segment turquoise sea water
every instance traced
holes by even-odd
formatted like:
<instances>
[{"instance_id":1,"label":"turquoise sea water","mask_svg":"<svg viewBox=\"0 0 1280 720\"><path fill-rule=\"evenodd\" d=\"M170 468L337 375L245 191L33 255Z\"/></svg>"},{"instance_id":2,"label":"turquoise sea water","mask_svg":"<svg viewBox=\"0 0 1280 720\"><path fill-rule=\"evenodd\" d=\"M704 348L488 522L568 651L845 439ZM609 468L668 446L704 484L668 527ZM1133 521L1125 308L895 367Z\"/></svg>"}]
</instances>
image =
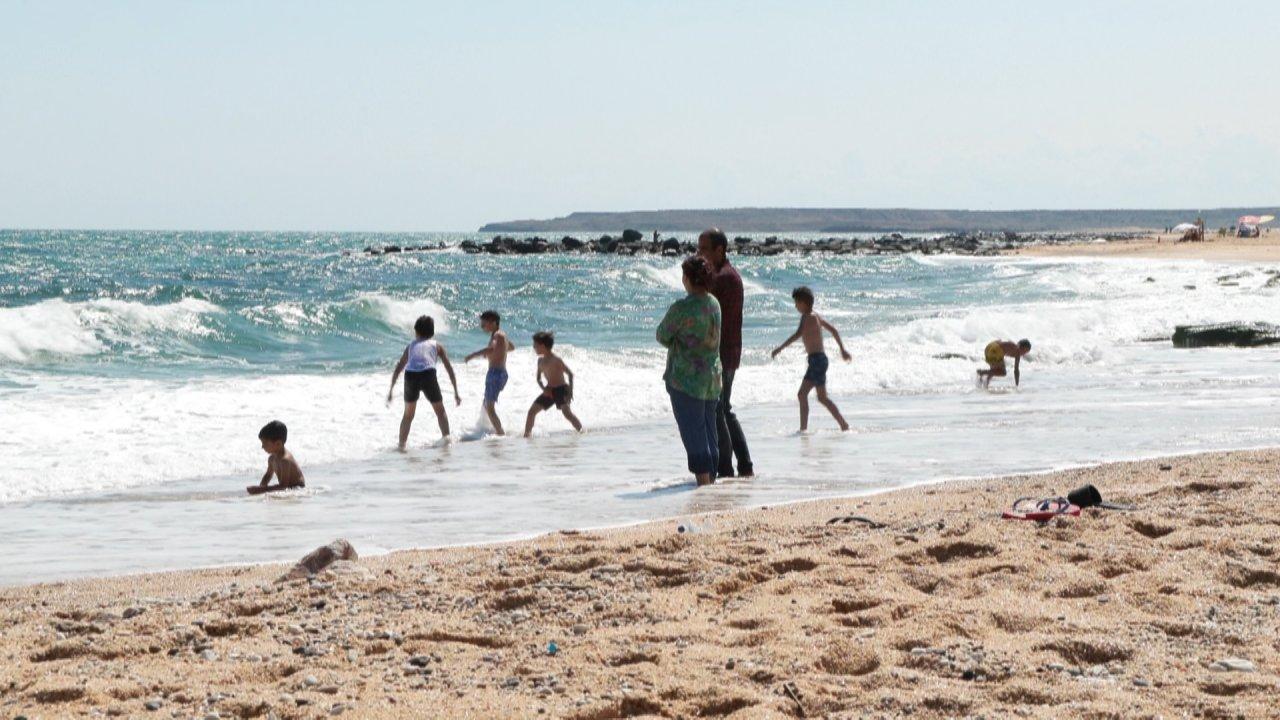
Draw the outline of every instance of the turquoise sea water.
<instances>
[{"instance_id":1,"label":"turquoise sea water","mask_svg":"<svg viewBox=\"0 0 1280 720\"><path fill-rule=\"evenodd\" d=\"M1164 341L1176 323L1280 317L1280 289L1266 287L1271 266L1125 260L793 255L735 260L747 285L744 364L735 391L761 477L694 493L683 488L683 461L661 384L662 355L652 328L681 290L674 258L583 255L486 256L452 250L368 257L364 245L456 243L476 235L434 232L413 235L0 231L0 521L18 540L24 559L0 564L0 583L212 563L285 559L338 535L375 549L496 539L569 526L593 526L934 480L1203 449L1276 442L1277 350L1175 351ZM552 329L580 384L574 408L590 431L576 438L559 416L543 415L535 438L437 444L433 423L418 423L408 455L393 452L399 407L383 404L390 372L419 313L435 316L442 341L456 359L484 344L475 316L488 307L499 310L518 349L510 359L512 382L500 405L507 428L518 428L536 390L528 338L535 330ZM848 436L832 432L818 407L812 436L795 436L794 390L804 369L799 349L771 363L767 351L792 331L797 319L788 291L801 283L818 291L818 308L843 331L856 360L833 364L830 389L855 428ZM248 500L240 495L265 465L256 429L273 417L290 424L290 446L307 470L310 488L298 497ZM1035 345L1020 392L977 393L971 380L982 345L992 338L1030 338ZM458 364L463 406L450 409L459 441L478 420L483 368Z\"/></svg>"}]
</instances>

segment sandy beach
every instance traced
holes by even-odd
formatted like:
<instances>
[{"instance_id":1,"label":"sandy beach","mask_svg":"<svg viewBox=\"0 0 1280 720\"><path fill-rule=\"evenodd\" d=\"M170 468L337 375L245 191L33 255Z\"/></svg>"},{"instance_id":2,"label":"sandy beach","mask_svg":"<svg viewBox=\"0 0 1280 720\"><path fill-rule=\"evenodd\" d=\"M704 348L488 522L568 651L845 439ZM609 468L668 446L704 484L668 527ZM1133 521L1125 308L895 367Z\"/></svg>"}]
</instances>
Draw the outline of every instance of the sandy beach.
<instances>
[{"instance_id":1,"label":"sandy beach","mask_svg":"<svg viewBox=\"0 0 1280 720\"><path fill-rule=\"evenodd\" d=\"M1199 260L1221 262L1280 262L1280 233L1265 233L1256 238L1221 237L1209 232L1205 242L1180 242L1179 235L1157 234L1143 238L1105 242L1092 242L1029 246L1009 251L1010 255L1045 257L1102 257Z\"/></svg>"},{"instance_id":2,"label":"sandy beach","mask_svg":"<svg viewBox=\"0 0 1280 720\"><path fill-rule=\"evenodd\" d=\"M698 516L694 532L677 533L676 520L597 532L564 532L512 544L406 552L336 564L312 578L277 582L286 565L235 567L29 586L0 591L0 715L7 717L123 716L134 717L549 717L588 720L628 717L1273 717L1280 680L1280 519L1271 496L1280 453L1269 449L1114 464L1045 475L952 482L871 496ZM1135 512L1093 509L1044 524L996 519L997 509L1019 495L1059 495L1085 483L1096 484L1107 500L1137 504ZM830 524L831 518L848 514L876 521Z\"/></svg>"}]
</instances>

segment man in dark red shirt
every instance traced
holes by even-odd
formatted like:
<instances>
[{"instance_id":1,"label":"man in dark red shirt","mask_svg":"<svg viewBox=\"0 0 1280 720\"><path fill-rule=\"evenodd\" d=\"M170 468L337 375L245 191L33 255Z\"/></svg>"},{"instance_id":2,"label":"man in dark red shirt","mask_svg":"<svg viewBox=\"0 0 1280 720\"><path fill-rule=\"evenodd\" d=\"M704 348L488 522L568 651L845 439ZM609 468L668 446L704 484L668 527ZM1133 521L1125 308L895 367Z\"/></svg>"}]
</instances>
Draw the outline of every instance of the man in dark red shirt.
<instances>
[{"instance_id":1,"label":"man in dark red shirt","mask_svg":"<svg viewBox=\"0 0 1280 720\"><path fill-rule=\"evenodd\" d=\"M745 437L731 405L733 378L740 364L742 340L743 303L744 293L741 277L727 258L728 239L718 228L711 228L701 234L698 241L698 253L712 265L713 277L711 292L720 304L722 318L720 351L723 385L717 415L719 458L718 477L731 477L735 475L733 460L737 458L737 476L748 477L753 475L753 467Z\"/></svg>"}]
</instances>

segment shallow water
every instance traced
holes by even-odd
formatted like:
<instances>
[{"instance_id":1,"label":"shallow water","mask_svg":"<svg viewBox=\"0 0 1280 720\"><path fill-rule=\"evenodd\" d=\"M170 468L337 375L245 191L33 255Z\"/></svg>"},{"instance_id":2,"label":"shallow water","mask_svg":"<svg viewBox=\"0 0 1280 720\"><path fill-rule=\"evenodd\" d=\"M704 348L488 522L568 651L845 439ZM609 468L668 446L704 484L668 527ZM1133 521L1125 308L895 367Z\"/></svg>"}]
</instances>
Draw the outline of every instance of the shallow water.
<instances>
[{"instance_id":1,"label":"shallow water","mask_svg":"<svg viewBox=\"0 0 1280 720\"><path fill-rule=\"evenodd\" d=\"M739 265L748 284L746 354L734 393L760 475L697 491L686 483L683 458L661 385L661 351L652 342L652 326L678 294L678 271L670 258L479 257L453 252L371 258L345 250L404 239L351 236L0 233L0 527L6 528L0 584L208 564L290 559L336 536L348 537L362 551L504 539L568 527L591 527L962 477L1040 470L1133 457L1276 444L1280 349L1176 351L1165 342L1143 342L1184 322L1277 317L1280 299L1265 266L1119 261L874 257L744 258ZM484 342L471 319L488 305L497 305L520 348L511 357L512 381L500 405L508 429L518 428L535 390L527 337L534 329L554 328L580 383L574 408L590 431L577 437L556 413L543 414L534 440L489 438L434 447L434 419L420 413L410 453L392 450L400 408L384 404L388 374L419 311L435 314L455 359ZM843 332L856 361L831 365L831 390L854 429L842 435L816 403L810 435L797 436L794 391L804 367L800 350L769 363L767 350L795 328L788 290L801 282L816 287L820 308ZM252 498L241 495L266 464L255 430L274 416L285 420L310 486L302 493ZM1020 390L975 391L972 372L982 344L994 337L1031 337L1035 346ZM476 422L483 368L457 364L465 404L449 410L458 436Z\"/></svg>"}]
</instances>

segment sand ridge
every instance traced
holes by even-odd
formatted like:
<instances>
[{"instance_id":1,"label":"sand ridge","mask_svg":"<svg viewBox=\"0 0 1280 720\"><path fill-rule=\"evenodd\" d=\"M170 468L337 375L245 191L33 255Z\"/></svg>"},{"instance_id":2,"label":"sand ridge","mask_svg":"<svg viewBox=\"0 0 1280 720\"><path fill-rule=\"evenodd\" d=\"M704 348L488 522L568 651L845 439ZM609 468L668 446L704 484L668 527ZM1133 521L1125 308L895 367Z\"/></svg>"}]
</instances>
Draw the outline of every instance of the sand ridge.
<instances>
[{"instance_id":1,"label":"sand ridge","mask_svg":"<svg viewBox=\"0 0 1280 720\"><path fill-rule=\"evenodd\" d=\"M140 717L548 717L587 720L632 717L1086 717L1275 717L1274 698L1280 687L1280 517L1272 498L1280 451L1251 451L1117 464L1045 475L947 483L855 499L827 500L699 517L700 533L679 534L674 521L601 532L568 532L497 546L406 552L338 564L310 579L274 583L287 568L277 565L178 572L0 590L0 715ZM997 520L998 508L1019 495L1058 495L1090 481L1109 499L1138 503L1136 512L1097 510L1043 524ZM827 522L853 513L884 525ZM1230 659L1237 670L1214 670L1213 663Z\"/></svg>"},{"instance_id":2,"label":"sand ridge","mask_svg":"<svg viewBox=\"0 0 1280 720\"><path fill-rule=\"evenodd\" d=\"M1103 243L1095 242L1069 243L1045 245L1031 245L1007 251L1008 255L1036 257L1099 257L1196 260L1216 262L1280 262L1280 232L1266 232L1256 238L1242 238L1215 235L1211 232L1204 242L1179 242L1180 235L1160 234L1128 240L1115 240Z\"/></svg>"}]
</instances>

